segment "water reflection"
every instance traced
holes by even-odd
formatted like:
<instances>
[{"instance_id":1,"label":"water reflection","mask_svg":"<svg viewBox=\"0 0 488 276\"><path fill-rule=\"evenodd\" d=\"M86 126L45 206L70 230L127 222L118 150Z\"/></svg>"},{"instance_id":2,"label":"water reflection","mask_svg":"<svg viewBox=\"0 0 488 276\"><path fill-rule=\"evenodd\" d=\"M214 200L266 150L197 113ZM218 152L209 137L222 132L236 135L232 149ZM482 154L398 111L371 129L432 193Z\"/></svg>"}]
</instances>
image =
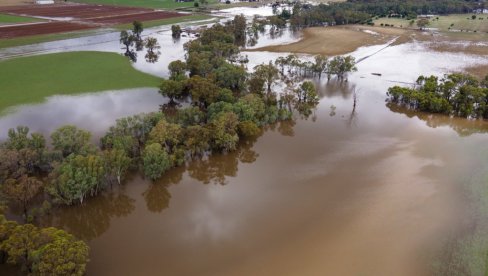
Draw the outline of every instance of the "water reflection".
<instances>
[{"instance_id":1,"label":"water reflection","mask_svg":"<svg viewBox=\"0 0 488 276\"><path fill-rule=\"evenodd\" d=\"M218 154L210 156L208 158L191 162L190 163L187 168L189 176L205 184L210 184L208 183L224 185L228 183L227 179L230 177L236 177L238 169L239 161L243 163L251 163L255 161L259 155L252 148L258 137L246 139L239 143L237 150L226 154Z\"/></svg>"},{"instance_id":2,"label":"water reflection","mask_svg":"<svg viewBox=\"0 0 488 276\"><path fill-rule=\"evenodd\" d=\"M169 186L177 184L182 180L182 176L185 171L185 166L181 166L171 170L164 175L164 177L157 181L150 184L146 191L143 194L146 203L147 209L151 212L159 213L168 208L171 197L169 190L168 191Z\"/></svg>"},{"instance_id":3,"label":"water reflection","mask_svg":"<svg viewBox=\"0 0 488 276\"><path fill-rule=\"evenodd\" d=\"M125 217L135 210L135 200L127 195L122 188L117 187L113 190L105 192L92 199L88 200L83 205L76 208L70 207L63 207L55 208L51 214L43 219L42 224L47 227L52 225L66 230L79 238L88 241L100 236L110 228L111 220L117 217Z\"/></svg>"},{"instance_id":4,"label":"water reflection","mask_svg":"<svg viewBox=\"0 0 488 276\"><path fill-rule=\"evenodd\" d=\"M97 137L103 134L114 123L117 118L123 117L140 113L154 111L158 109L159 104L168 101L159 94L157 88L141 88L137 89L129 89L117 91L111 91L88 94L84 94L77 96L55 96L47 98L46 102L41 104L20 106L13 109L10 114L0 117L0 140L7 139L7 130L20 125L28 126L32 132L38 132L48 135L60 126L70 124L89 130Z\"/></svg>"},{"instance_id":5,"label":"water reflection","mask_svg":"<svg viewBox=\"0 0 488 276\"><path fill-rule=\"evenodd\" d=\"M390 103L385 104L392 112L405 115L409 118L416 118L424 122L428 126L432 128L444 127L448 127L454 130L458 135L462 137L466 137L475 134L480 134L488 132L488 122L484 120L469 120L464 118L452 117L446 115L438 114L434 114L419 112L400 106Z\"/></svg>"}]
</instances>

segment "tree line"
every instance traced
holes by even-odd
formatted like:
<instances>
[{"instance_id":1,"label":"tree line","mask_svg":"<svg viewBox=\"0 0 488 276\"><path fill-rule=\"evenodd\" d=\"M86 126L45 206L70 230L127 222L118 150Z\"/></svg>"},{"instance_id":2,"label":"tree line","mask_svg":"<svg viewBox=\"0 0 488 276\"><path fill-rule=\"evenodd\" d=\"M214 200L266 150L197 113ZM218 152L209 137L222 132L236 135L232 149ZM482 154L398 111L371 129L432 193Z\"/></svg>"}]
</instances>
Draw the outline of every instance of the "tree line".
<instances>
[{"instance_id":1,"label":"tree line","mask_svg":"<svg viewBox=\"0 0 488 276\"><path fill-rule=\"evenodd\" d=\"M413 88L396 86L389 88L387 94L389 102L410 108L414 110L451 115L468 118L481 119L488 119L488 76L480 81L471 75L455 73L448 75L441 79L435 76L426 77L421 75L417 80Z\"/></svg>"},{"instance_id":2,"label":"tree line","mask_svg":"<svg viewBox=\"0 0 488 276\"><path fill-rule=\"evenodd\" d=\"M295 28L329 25L362 24L370 22L373 17L384 17L394 15L412 19L421 14L444 14L469 13L483 5L484 1L480 0L412 0L407 1L395 0L350 0L343 2L314 5L297 3L293 7L291 13L288 11L282 11L278 16L284 19L289 19L290 25Z\"/></svg>"}]
</instances>

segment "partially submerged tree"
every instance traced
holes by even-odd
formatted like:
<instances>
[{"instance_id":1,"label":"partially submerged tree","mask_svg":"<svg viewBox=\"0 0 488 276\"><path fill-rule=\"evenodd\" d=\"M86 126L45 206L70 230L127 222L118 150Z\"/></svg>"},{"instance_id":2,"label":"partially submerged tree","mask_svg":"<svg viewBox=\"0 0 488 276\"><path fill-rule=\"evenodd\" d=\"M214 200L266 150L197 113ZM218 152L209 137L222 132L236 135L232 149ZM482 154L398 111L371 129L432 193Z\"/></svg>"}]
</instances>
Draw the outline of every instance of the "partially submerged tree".
<instances>
[{"instance_id":1,"label":"partially submerged tree","mask_svg":"<svg viewBox=\"0 0 488 276\"><path fill-rule=\"evenodd\" d=\"M152 37L149 37L145 39L144 43L147 49L147 54L146 52L145 58L147 62L153 63L157 62L161 53L159 50L161 47L158 42L156 38Z\"/></svg>"},{"instance_id":2,"label":"partially submerged tree","mask_svg":"<svg viewBox=\"0 0 488 276\"><path fill-rule=\"evenodd\" d=\"M17 179L10 179L6 180L2 187L2 193L5 197L18 203L21 205L23 211L24 219L27 220L28 216L28 212L29 206L36 195L38 195L41 190L44 184L35 177L29 177L24 175Z\"/></svg>"}]
</instances>

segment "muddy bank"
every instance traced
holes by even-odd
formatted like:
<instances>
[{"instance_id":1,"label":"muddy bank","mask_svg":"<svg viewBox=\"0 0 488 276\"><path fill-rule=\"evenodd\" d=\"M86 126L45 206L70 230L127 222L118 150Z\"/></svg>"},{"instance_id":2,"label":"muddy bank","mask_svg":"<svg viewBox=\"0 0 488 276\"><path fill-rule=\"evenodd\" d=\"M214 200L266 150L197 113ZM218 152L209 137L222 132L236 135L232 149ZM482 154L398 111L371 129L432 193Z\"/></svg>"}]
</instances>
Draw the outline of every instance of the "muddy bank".
<instances>
[{"instance_id":1,"label":"muddy bank","mask_svg":"<svg viewBox=\"0 0 488 276\"><path fill-rule=\"evenodd\" d=\"M383 44L396 38L396 44L409 42L416 33L412 31L392 28L384 28L365 26L354 25L352 26L318 27L308 28L303 30L303 36L301 40L292 44L270 46L254 49L254 51L288 52L310 54L339 55L350 53L354 51L360 47Z\"/></svg>"}]
</instances>

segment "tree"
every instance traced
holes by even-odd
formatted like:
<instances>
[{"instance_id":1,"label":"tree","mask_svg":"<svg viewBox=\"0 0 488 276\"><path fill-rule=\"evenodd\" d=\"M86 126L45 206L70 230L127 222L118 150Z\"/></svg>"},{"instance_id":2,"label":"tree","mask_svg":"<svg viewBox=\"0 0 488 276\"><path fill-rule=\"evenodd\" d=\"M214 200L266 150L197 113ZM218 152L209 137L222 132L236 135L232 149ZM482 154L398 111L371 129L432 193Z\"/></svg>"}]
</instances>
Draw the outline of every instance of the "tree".
<instances>
[{"instance_id":1,"label":"tree","mask_svg":"<svg viewBox=\"0 0 488 276\"><path fill-rule=\"evenodd\" d=\"M60 230L53 228L46 228L41 230L41 233L45 236L49 238L49 242L43 245L32 254L34 261L32 267L33 274L44 275L70 275L81 276L85 274L88 257L89 247L82 241L78 241L71 235L62 230Z\"/></svg>"},{"instance_id":2,"label":"tree","mask_svg":"<svg viewBox=\"0 0 488 276\"><path fill-rule=\"evenodd\" d=\"M146 147L143 153L143 167L145 176L149 177L151 180L155 180L161 177L162 174L171 168L172 163L170 158L167 152L162 148L161 144L157 143L153 143L146 146Z\"/></svg>"},{"instance_id":3,"label":"tree","mask_svg":"<svg viewBox=\"0 0 488 276\"><path fill-rule=\"evenodd\" d=\"M24 270L31 272L32 264L32 260L31 256L34 251L39 248L42 243L42 239L41 232L38 228L31 224L26 224L22 225L16 225L11 231L6 238L0 245L1 250L7 253L7 262L10 264L21 265Z\"/></svg>"},{"instance_id":4,"label":"tree","mask_svg":"<svg viewBox=\"0 0 488 276\"><path fill-rule=\"evenodd\" d=\"M246 71L243 67L235 65L225 62L220 66L216 69L214 71L216 82L221 88L227 88L233 91L239 92L243 90L247 75Z\"/></svg>"},{"instance_id":5,"label":"tree","mask_svg":"<svg viewBox=\"0 0 488 276\"><path fill-rule=\"evenodd\" d=\"M186 74L185 76L186 68L186 63L180 60L176 60L169 63L168 68L170 75L169 79L177 81L177 80L181 80L186 79Z\"/></svg>"},{"instance_id":6,"label":"tree","mask_svg":"<svg viewBox=\"0 0 488 276\"><path fill-rule=\"evenodd\" d=\"M335 74L340 81L347 80L346 75L347 77L347 73L357 71L356 62L355 63L355 58L351 56L335 56L328 64L327 72L328 76L328 79L330 79L330 75Z\"/></svg>"},{"instance_id":7,"label":"tree","mask_svg":"<svg viewBox=\"0 0 488 276\"><path fill-rule=\"evenodd\" d=\"M170 79L166 80L163 79L161 84L160 86L159 93L164 96L168 97L170 100L170 104L174 104L175 103L174 99L181 99L183 96L183 92L185 87L185 83L182 81L178 81Z\"/></svg>"},{"instance_id":8,"label":"tree","mask_svg":"<svg viewBox=\"0 0 488 276\"><path fill-rule=\"evenodd\" d=\"M210 104L216 101L216 100L219 95L220 88L216 85L210 80L206 78L203 78L199 76L192 76L188 81L189 90L192 98L192 102L197 106L205 108Z\"/></svg>"},{"instance_id":9,"label":"tree","mask_svg":"<svg viewBox=\"0 0 488 276\"><path fill-rule=\"evenodd\" d=\"M2 185L2 189L3 195L9 199L18 202L22 206L24 217L27 221L28 215L28 208L31 202L34 198L42 189L43 183L34 177L29 177L24 175L17 179L9 179Z\"/></svg>"},{"instance_id":10,"label":"tree","mask_svg":"<svg viewBox=\"0 0 488 276\"><path fill-rule=\"evenodd\" d=\"M299 103L306 103L304 104L314 105L318 104L318 98L315 87L313 83L309 81L306 81L301 84L299 88L295 90L297 95L297 99Z\"/></svg>"},{"instance_id":11,"label":"tree","mask_svg":"<svg viewBox=\"0 0 488 276\"><path fill-rule=\"evenodd\" d=\"M91 133L85 130L79 129L75 126L71 125L67 125L59 128L51 134L52 144L55 150L59 150L62 154L65 157L71 154L87 154L90 150L90 146L89 141L91 137Z\"/></svg>"},{"instance_id":12,"label":"tree","mask_svg":"<svg viewBox=\"0 0 488 276\"><path fill-rule=\"evenodd\" d=\"M141 51L143 49L144 45L144 43L141 37L141 35L144 29L143 30L143 26L142 22L136 21L133 22L133 27L132 31L134 38L134 40L136 45L136 49L137 51Z\"/></svg>"},{"instance_id":13,"label":"tree","mask_svg":"<svg viewBox=\"0 0 488 276\"><path fill-rule=\"evenodd\" d=\"M149 139L148 143L150 144L154 143L158 143L163 146L169 153L173 153L176 147L180 142L181 133L182 131L181 126L177 124L169 123L164 119L161 119L151 131L149 135Z\"/></svg>"},{"instance_id":14,"label":"tree","mask_svg":"<svg viewBox=\"0 0 488 276\"><path fill-rule=\"evenodd\" d=\"M203 156L205 152L210 149L210 131L206 128L198 125L194 125L188 127L183 130L183 139L182 139L184 146L185 150L189 153L190 157L192 158L196 156Z\"/></svg>"},{"instance_id":15,"label":"tree","mask_svg":"<svg viewBox=\"0 0 488 276\"><path fill-rule=\"evenodd\" d=\"M17 126L17 128L16 129L12 128L8 130L8 139L5 143L5 146L10 149L18 150L29 147L30 142L28 137L29 129L29 128L25 126Z\"/></svg>"},{"instance_id":16,"label":"tree","mask_svg":"<svg viewBox=\"0 0 488 276\"><path fill-rule=\"evenodd\" d=\"M237 134L237 127L239 122L236 114L232 112L222 112L212 121L210 126L211 132L211 140L212 148L225 152L235 150L238 142L239 138Z\"/></svg>"},{"instance_id":17,"label":"tree","mask_svg":"<svg viewBox=\"0 0 488 276\"><path fill-rule=\"evenodd\" d=\"M313 66L313 72L319 75L319 80L321 77L322 73L327 73L328 57L324 55L319 55L315 56L315 62Z\"/></svg>"},{"instance_id":18,"label":"tree","mask_svg":"<svg viewBox=\"0 0 488 276\"><path fill-rule=\"evenodd\" d=\"M145 58L147 62L153 63L157 62L161 53L159 50L161 47L158 42L156 38L152 37L149 37L145 39L144 43L147 49L147 54L146 52Z\"/></svg>"},{"instance_id":19,"label":"tree","mask_svg":"<svg viewBox=\"0 0 488 276\"><path fill-rule=\"evenodd\" d=\"M269 64L261 64L254 67L254 73L253 73L251 78L255 78L260 80L263 81L267 89L267 95L271 94L271 88L274 83L279 79L279 71L270 61Z\"/></svg>"},{"instance_id":20,"label":"tree","mask_svg":"<svg viewBox=\"0 0 488 276\"><path fill-rule=\"evenodd\" d=\"M246 41L246 29L247 27L246 20L245 16L241 14L242 15L236 15L233 20L232 22L233 30L235 41L236 44L240 46L244 46Z\"/></svg>"},{"instance_id":21,"label":"tree","mask_svg":"<svg viewBox=\"0 0 488 276\"><path fill-rule=\"evenodd\" d=\"M56 168L51 176L52 181L51 182L47 189L48 193L53 196L55 201L64 204L70 205L78 201L81 205L86 197L96 195L104 183L105 175L105 168L103 159L99 156L90 154L86 156L78 155L70 155L60 166Z\"/></svg>"},{"instance_id":22,"label":"tree","mask_svg":"<svg viewBox=\"0 0 488 276\"><path fill-rule=\"evenodd\" d=\"M131 159L127 155L125 151L120 149L114 149L110 150L105 150L102 155L104 163L104 170L109 182L112 183L114 178L120 186L122 180L127 172L129 168L131 163Z\"/></svg>"},{"instance_id":23,"label":"tree","mask_svg":"<svg viewBox=\"0 0 488 276\"><path fill-rule=\"evenodd\" d=\"M31 224L20 225L16 222L6 220L4 216L0 214L0 251L5 252L8 257L7 262L14 265L20 265L25 272L35 275L84 275L88 258L88 246L82 241L77 240L71 235L62 230L51 227L41 229Z\"/></svg>"},{"instance_id":24,"label":"tree","mask_svg":"<svg viewBox=\"0 0 488 276\"><path fill-rule=\"evenodd\" d=\"M133 51L131 49L135 42L135 38L134 35L124 30L120 32L120 40L119 38L120 43L124 45L125 47L125 51L124 55L128 57L129 57L130 60L134 62L137 60L137 54Z\"/></svg>"},{"instance_id":25,"label":"tree","mask_svg":"<svg viewBox=\"0 0 488 276\"><path fill-rule=\"evenodd\" d=\"M180 38L182 31L180 26L178 25L173 25L171 26L172 36L174 38Z\"/></svg>"},{"instance_id":26,"label":"tree","mask_svg":"<svg viewBox=\"0 0 488 276\"><path fill-rule=\"evenodd\" d=\"M423 30L426 26L430 24L429 20L425 18L420 18L422 19L418 19L416 23L417 25L420 29L421 30Z\"/></svg>"}]
</instances>

